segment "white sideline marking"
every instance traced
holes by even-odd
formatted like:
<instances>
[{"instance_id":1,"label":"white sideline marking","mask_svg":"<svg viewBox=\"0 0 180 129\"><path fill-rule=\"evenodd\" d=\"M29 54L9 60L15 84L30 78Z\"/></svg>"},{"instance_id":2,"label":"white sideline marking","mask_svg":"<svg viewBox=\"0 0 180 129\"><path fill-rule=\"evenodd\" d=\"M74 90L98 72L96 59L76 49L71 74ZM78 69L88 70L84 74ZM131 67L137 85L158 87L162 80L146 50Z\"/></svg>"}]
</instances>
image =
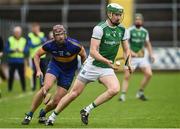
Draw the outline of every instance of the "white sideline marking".
<instances>
[{"instance_id":1,"label":"white sideline marking","mask_svg":"<svg viewBox=\"0 0 180 129\"><path fill-rule=\"evenodd\" d=\"M114 127L116 128L40 128L43 129L180 129L180 128L118 128ZM23 128L0 128L1 129L25 129ZM27 128L30 129L38 129L36 128Z\"/></svg>"},{"instance_id":2,"label":"white sideline marking","mask_svg":"<svg viewBox=\"0 0 180 129\"><path fill-rule=\"evenodd\" d=\"M131 128L39 128L42 129L133 129ZM9 119L13 120L11 119L15 120L19 120L23 119L18 117L15 117L11 118L7 118ZM132 128L135 129L162 129L160 128ZM78 118L74 118L70 117L72 118L67 117L65 118L60 118L63 119L68 119L66 120L70 119L68 120L73 119L80 119ZM1 129L26 129L24 128L0 128ZM180 128L161 128L164 129L180 129ZM0 122L1 121L5 119L0 118ZM38 129L36 128L27 128L30 129ZM39 118L32 118L36 120L37 119Z\"/></svg>"},{"instance_id":3,"label":"white sideline marking","mask_svg":"<svg viewBox=\"0 0 180 129\"><path fill-rule=\"evenodd\" d=\"M19 99L24 97L29 96L33 94L33 92L26 92L28 93L24 93L17 95L19 96L14 96L2 98L1 97L0 102L6 101L14 99Z\"/></svg>"}]
</instances>

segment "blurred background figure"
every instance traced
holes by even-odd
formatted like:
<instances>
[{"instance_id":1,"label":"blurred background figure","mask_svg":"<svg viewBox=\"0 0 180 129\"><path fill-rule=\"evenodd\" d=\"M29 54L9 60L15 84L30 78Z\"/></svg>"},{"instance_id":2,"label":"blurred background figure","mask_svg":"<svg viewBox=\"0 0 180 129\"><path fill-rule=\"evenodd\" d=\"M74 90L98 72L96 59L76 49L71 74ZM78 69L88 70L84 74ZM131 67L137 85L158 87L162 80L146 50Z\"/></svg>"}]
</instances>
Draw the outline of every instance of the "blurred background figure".
<instances>
[{"instance_id":1,"label":"blurred background figure","mask_svg":"<svg viewBox=\"0 0 180 129\"><path fill-rule=\"evenodd\" d=\"M142 79L139 90L136 95L136 97L144 101L147 100L147 99L144 94L144 90L148 83L152 75L152 72L150 63L148 60L149 58L151 62L154 62L154 58L153 56L151 43L149 38L149 34L148 30L143 27L143 18L142 14L137 13L136 15L135 13L135 18L134 25L128 29L129 37L129 42L131 50L132 60L131 62L133 67L134 67L134 71L136 68L140 68L144 75L143 81ZM126 100L125 95L128 89L129 82L130 76L129 72L125 68L125 73L122 85L122 93L120 97L121 102ZM146 55L145 57L145 48L147 48L149 57L148 59Z\"/></svg>"},{"instance_id":2,"label":"blurred background figure","mask_svg":"<svg viewBox=\"0 0 180 129\"><path fill-rule=\"evenodd\" d=\"M8 86L8 90L9 92L12 91L14 78L14 74L17 69L19 75L22 88L22 91L25 92L26 90L25 72L24 64L25 58L27 54L28 50L27 41L23 36L22 38L22 28L19 26L15 26L13 29L13 35L9 37L6 44L5 45L5 52L7 55L7 59L9 67L9 73Z\"/></svg>"},{"instance_id":3,"label":"blurred background figure","mask_svg":"<svg viewBox=\"0 0 180 129\"><path fill-rule=\"evenodd\" d=\"M0 78L1 76L0 80L1 78L4 82L6 79L6 77L1 64L1 62L2 64L1 59L3 56L4 43L2 37L0 35ZM1 83L1 79L0 81Z\"/></svg>"},{"instance_id":4,"label":"blurred background figure","mask_svg":"<svg viewBox=\"0 0 180 129\"><path fill-rule=\"evenodd\" d=\"M53 32L54 31L49 31L48 38L48 40L50 40L54 39ZM50 55L52 54L46 53L46 62L49 62L50 61L52 56Z\"/></svg>"},{"instance_id":5,"label":"blurred background figure","mask_svg":"<svg viewBox=\"0 0 180 129\"><path fill-rule=\"evenodd\" d=\"M1 63L1 59L3 55L3 49L4 45L3 44L3 40L1 36L0 37L0 78L1 76L0 80L0 84L3 79L3 81L6 80L6 77L3 71L3 69ZM0 88L0 99L1 97L1 86ZM1 79L2 79L2 80L1 81Z\"/></svg>"},{"instance_id":6,"label":"blurred background figure","mask_svg":"<svg viewBox=\"0 0 180 129\"><path fill-rule=\"evenodd\" d=\"M54 39L53 32L54 31L50 31L48 37L49 40Z\"/></svg>"},{"instance_id":7,"label":"blurred background figure","mask_svg":"<svg viewBox=\"0 0 180 129\"><path fill-rule=\"evenodd\" d=\"M33 59L36 52L41 46L45 41L46 43L47 38L45 36L44 32L41 32L39 23L33 23L31 26L31 32L28 33L28 39L27 37L29 49L30 55L30 65L33 70L33 76L31 82L32 87L32 91L35 91L36 89L36 70L35 65ZM41 57L40 62L40 67L43 73L44 76L45 73L47 60L46 62L46 57L45 55Z\"/></svg>"}]
</instances>

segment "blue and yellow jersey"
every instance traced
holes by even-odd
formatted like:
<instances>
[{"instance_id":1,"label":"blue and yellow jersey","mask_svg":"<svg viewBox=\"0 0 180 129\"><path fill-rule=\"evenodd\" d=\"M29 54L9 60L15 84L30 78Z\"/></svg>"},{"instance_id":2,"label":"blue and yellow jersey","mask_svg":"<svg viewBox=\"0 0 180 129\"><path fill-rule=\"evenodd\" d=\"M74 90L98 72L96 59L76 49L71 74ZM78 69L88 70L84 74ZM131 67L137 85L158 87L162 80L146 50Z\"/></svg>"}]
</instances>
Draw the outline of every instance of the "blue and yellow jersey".
<instances>
[{"instance_id":1,"label":"blue and yellow jersey","mask_svg":"<svg viewBox=\"0 0 180 129\"><path fill-rule=\"evenodd\" d=\"M65 39L65 43L62 45L57 44L55 40L51 40L46 42L42 47L43 50L51 54L52 56L51 63L54 63L59 66L60 69L66 72L68 72L75 71L77 68L78 61L77 60L77 56L81 50L82 48L82 47L78 41L74 39L68 37L68 38Z\"/></svg>"}]
</instances>

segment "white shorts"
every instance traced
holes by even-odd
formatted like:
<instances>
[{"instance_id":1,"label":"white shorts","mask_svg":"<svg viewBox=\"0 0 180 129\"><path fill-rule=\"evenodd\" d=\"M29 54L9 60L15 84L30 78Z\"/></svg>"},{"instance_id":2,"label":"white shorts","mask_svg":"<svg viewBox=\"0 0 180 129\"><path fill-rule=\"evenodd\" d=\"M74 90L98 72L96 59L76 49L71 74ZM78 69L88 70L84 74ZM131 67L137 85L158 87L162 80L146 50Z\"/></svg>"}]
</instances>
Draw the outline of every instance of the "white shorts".
<instances>
[{"instance_id":1,"label":"white shorts","mask_svg":"<svg viewBox=\"0 0 180 129\"><path fill-rule=\"evenodd\" d=\"M131 60L131 64L135 70L137 68L150 67L150 63L147 57L142 57L144 58L132 58Z\"/></svg>"},{"instance_id":2,"label":"white shorts","mask_svg":"<svg viewBox=\"0 0 180 129\"><path fill-rule=\"evenodd\" d=\"M86 83L93 81L95 81L104 76L111 75L115 75L114 70L111 68L105 68L97 67L91 64L87 63L83 66L82 67L77 77L78 79Z\"/></svg>"}]
</instances>

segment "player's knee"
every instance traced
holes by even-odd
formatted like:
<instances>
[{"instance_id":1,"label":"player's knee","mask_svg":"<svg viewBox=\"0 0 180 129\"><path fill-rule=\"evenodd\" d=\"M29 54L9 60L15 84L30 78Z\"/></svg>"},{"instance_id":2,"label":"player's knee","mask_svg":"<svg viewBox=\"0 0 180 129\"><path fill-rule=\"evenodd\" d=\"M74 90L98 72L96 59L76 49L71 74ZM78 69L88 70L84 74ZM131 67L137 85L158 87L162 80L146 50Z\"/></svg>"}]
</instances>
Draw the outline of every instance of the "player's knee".
<instances>
[{"instance_id":1,"label":"player's knee","mask_svg":"<svg viewBox=\"0 0 180 129\"><path fill-rule=\"evenodd\" d=\"M70 91L70 96L72 100L73 100L78 97L80 93L76 91L72 91L71 93Z\"/></svg>"},{"instance_id":2,"label":"player's knee","mask_svg":"<svg viewBox=\"0 0 180 129\"><path fill-rule=\"evenodd\" d=\"M43 96L45 97L47 94L49 90L50 89L46 88L43 86L40 91Z\"/></svg>"},{"instance_id":3,"label":"player's knee","mask_svg":"<svg viewBox=\"0 0 180 129\"><path fill-rule=\"evenodd\" d=\"M151 78L152 76L152 72L147 72L146 75L147 78Z\"/></svg>"},{"instance_id":4,"label":"player's knee","mask_svg":"<svg viewBox=\"0 0 180 129\"><path fill-rule=\"evenodd\" d=\"M119 87L115 87L108 90L108 91L111 97L112 96L113 96L119 93L120 89Z\"/></svg>"},{"instance_id":5,"label":"player's knee","mask_svg":"<svg viewBox=\"0 0 180 129\"><path fill-rule=\"evenodd\" d=\"M46 83L45 83L43 87L46 87L46 89L51 87L52 85L52 83L48 82Z\"/></svg>"}]
</instances>

